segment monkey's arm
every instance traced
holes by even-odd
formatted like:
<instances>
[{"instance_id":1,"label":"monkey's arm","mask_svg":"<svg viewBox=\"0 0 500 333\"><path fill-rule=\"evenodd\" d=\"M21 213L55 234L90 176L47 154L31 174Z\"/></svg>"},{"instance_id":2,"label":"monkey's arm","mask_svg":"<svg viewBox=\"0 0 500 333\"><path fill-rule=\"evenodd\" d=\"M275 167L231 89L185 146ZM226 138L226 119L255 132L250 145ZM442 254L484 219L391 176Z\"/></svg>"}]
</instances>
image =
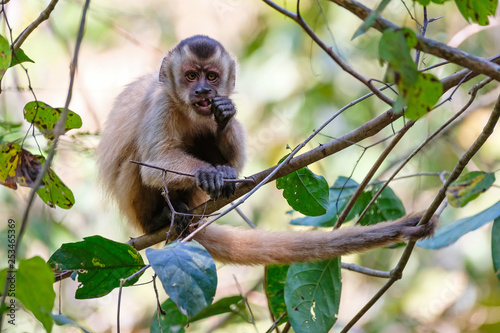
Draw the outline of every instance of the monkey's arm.
<instances>
[{"instance_id":1,"label":"monkey's arm","mask_svg":"<svg viewBox=\"0 0 500 333\"><path fill-rule=\"evenodd\" d=\"M423 214L416 214L407 216L392 222L382 222L375 225L361 227L357 226L344 228L328 232L317 231L305 232L279 232L273 233L255 229L248 230L227 226L212 224L194 237L200 242L215 259L222 262L250 265L263 264L278 264L322 260L357 252L361 252L402 241L406 239L418 239L432 235L438 220L435 215L426 225L416 226Z\"/></svg>"}]
</instances>

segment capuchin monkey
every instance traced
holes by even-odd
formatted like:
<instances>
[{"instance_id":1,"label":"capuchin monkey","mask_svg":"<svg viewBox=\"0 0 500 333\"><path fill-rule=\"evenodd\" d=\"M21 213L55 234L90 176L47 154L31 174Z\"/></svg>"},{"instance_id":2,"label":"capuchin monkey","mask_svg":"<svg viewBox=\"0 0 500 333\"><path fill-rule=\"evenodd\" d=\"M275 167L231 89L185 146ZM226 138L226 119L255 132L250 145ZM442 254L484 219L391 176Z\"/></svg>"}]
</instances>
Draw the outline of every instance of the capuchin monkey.
<instances>
[{"instance_id":1,"label":"capuchin monkey","mask_svg":"<svg viewBox=\"0 0 500 333\"><path fill-rule=\"evenodd\" d=\"M162 62L159 72L141 77L126 87L116 100L110 114L97 151L100 181L109 194L115 199L122 214L145 233L149 233L171 224L172 213L162 193L165 184L168 191L168 196L176 212L184 213L210 199L215 200L220 197L230 197L235 192L235 183L223 180L235 179L242 170L245 160L245 140L242 125L235 119L236 110L230 98L235 85L236 62L218 41L205 36L198 35L183 40L166 55ZM435 217L425 225L417 225L422 215L413 215L391 222L383 222L372 226L343 228L334 231L286 232L271 233L256 229L248 230L241 228L212 224L194 237L218 261L239 264L270 264L315 261L380 247L407 239L416 239L431 236L437 221ZM190 223L191 216L175 214L174 226L184 228ZM163 171L130 162L131 160L193 175L193 177Z\"/></svg>"}]
</instances>

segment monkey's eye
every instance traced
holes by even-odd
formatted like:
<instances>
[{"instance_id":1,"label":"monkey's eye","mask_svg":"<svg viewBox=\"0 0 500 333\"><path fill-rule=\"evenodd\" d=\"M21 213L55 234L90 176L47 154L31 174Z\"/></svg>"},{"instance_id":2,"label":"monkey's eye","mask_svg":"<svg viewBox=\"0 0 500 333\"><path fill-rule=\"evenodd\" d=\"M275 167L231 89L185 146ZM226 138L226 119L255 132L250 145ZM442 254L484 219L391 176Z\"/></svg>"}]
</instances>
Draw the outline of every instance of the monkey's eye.
<instances>
[{"instance_id":1,"label":"monkey's eye","mask_svg":"<svg viewBox=\"0 0 500 333\"><path fill-rule=\"evenodd\" d=\"M191 71L189 72L187 72L185 76L188 81L193 81L197 78L197 74L195 72Z\"/></svg>"},{"instance_id":2,"label":"monkey's eye","mask_svg":"<svg viewBox=\"0 0 500 333\"><path fill-rule=\"evenodd\" d=\"M213 72L210 72L206 74L208 75L206 76L208 81L213 81L217 80L218 76L219 75Z\"/></svg>"}]
</instances>

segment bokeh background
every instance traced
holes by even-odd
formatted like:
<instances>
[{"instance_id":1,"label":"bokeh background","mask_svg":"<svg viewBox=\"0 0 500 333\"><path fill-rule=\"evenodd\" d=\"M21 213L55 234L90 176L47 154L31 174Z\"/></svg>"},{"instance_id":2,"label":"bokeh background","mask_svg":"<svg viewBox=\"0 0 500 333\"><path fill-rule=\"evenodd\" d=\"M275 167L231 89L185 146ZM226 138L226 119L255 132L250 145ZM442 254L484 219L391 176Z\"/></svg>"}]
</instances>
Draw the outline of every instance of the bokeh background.
<instances>
[{"instance_id":1,"label":"bokeh background","mask_svg":"<svg viewBox=\"0 0 500 333\"><path fill-rule=\"evenodd\" d=\"M157 70L163 55L181 39L197 34L205 34L220 40L240 63L234 100L247 133L249 157L243 175L247 176L276 164L288 152L287 145L293 148L341 107L367 93L367 88L339 69L295 24L260 1L241 0L158 0L126 1L109 0L91 2L70 109L82 116L84 126L62 138L53 168L75 195L76 205L70 210L50 209L38 200L31 214L30 225L17 258L37 256L47 259L62 243L78 241L83 237L97 234L118 241L125 241L139 233L124 223L112 203L107 202L97 182L94 151L114 98L126 84L143 74ZM439 251L416 250L405 272L405 278L399 282L361 319L355 332L497 332L500 328L500 284L492 269L490 244L491 224L464 237L454 245ZM58 3L49 20L41 24L21 47L35 62L9 69L2 83L0 114L2 121L23 123L22 107L34 98L28 87L32 87L37 99L55 107L64 106L69 82L69 67L84 1L68 0ZM361 23L357 18L328 1L307 1L301 7L305 17L321 38L355 69L367 77L382 79L386 70L378 62L379 33L374 30L352 41L352 35ZM500 91L496 83L485 88L466 115L407 166L402 174L449 171L480 132ZM221 316L189 326L188 332L265 332L271 324L262 287L263 267L218 266L219 286L216 298L243 293L249 299L255 319L255 327L234 317ZM426 36L484 57L495 56L500 48L500 16L492 18L490 26L484 28L465 22L453 2L442 6L430 5L429 17L444 17L429 26ZM99 299L74 300L77 283L69 279L54 286L59 298L55 308L95 332L116 332L117 291ZM450 101L420 121L395 150L378 175L381 180L388 176L393 164L402 159L452 114L458 111L468 98L467 92L478 79L459 88ZM287 230L293 216L287 213L290 209L273 183L263 188L242 206L242 210L256 225L267 230ZM381 143L366 150L355 146L311 166L314 171L323 175L331 185L338 176L351 176L359 182L386 145ZM157 305L151 284L125 289L122 301L121 332L148 332ZM343 271L343 287L339 323L346 323L383 284L384 280ZM346 133L386 110L384 104L372 98L351 109L333 122L306 148L310 148ZM421 175L396 182L392 187L403 201L408 212L423 209L429 204L441 184L439 177ZM10 1L4 8L15 38L47 6L47 0ZM20 222L29 191L25 187L15 191L0 187L0 221L14 219ZM498 129L467 168L471 170L497 171L500 167L500 135ZM367 254L349 256L342 260L380 269L391 269L399 258L400 250L380 249ZM500 190L495 187L463 209L446 208L442 218L443 224L477 213L498 201ZM416 28L402 1L392 1L383 14L395 24ZM42 328L30 314L19 310L17 332L43 332ZM49 147L43 138L27 136L24 146L34 152ZM26 123L20 130L2 132L6 141L24 137L28 128ZM457 66L449 65L432 71L440 78L457 71ZM361 144L366 147L390 135L391 128ZM243 220L233 212L223 222L244 226ZM421 21L423 13L408 0L405 5ZM76 328L54 326L54 332L78 332ZM436 58L425 56L425 66L437 63ZM147 271L140 282L149 282L153 271ZM281 2L293 11L296 2ZM8 36L8 29L2 24L2 35ZM0 246L0 257L5 257L5 248ZM363 1L373 8L377 1ZM0 239L7 239L2 229Z\"/></svg>"}]
</instances>

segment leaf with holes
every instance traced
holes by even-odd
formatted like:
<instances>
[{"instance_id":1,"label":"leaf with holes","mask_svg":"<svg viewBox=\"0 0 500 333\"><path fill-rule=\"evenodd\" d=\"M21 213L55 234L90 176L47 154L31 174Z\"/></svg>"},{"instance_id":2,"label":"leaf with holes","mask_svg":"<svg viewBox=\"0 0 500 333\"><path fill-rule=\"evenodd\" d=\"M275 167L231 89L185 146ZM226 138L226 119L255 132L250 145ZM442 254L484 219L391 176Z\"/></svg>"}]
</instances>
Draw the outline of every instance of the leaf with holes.
<instances>
[{"instance_id":1,"label":"leaf with holes","mask_svg":"<svg viewBox=\"0 0 500 333\"><path fill-rule=\"evenodd\" d=\"M328 332L336 322L339 308L341 289L340 258L334 258L330 260L307 263L292 264L289 269L287 275L287 280L285 288L285 299L289 321L295 332L312 333L324 333Z\"/></svg>"},{"instance_id":2,"label":"leaf with holes","mask_svg":"<svg viewBox=\"0 0 500 333\"><path fill-rule=\"evenodd\" d=\"M467 21L471 20L476 23L480 25L485 26L489 24L488 16L494 16L498 5L498 0L455 0L456 5L463 16Z\"/></svg>"},{"instance_id":3,"label":"leaf with holes","mask_svg":"<svg viewBox=\"0 0 500 333\"><path fill-rule=\"evenodd\" d=\"M488 173L480 171L475 171L467 174L454 181L448 188L446 192L448 202L455 207L464 207L469 202L477 198L481 194L490 188L495 181L495 177L494 173Z\"/></svg>"},{"instance_id":4,"label":"leaf with holes","mask_svg":"<svg viewBox=\"0 0 500 333\"><path fill-rule=\"evenodd\" d=\"M280 178L276 182L277 189L283 189L283 196L291 207L295 210L307 216L317 216L325 214L328 207L329 193L328 185L325 179L321 176L315 174L306 167Z\"/></svg>"},{"instance_id":5,"label":"leaf with holes","mask_svg":"<svg viewBox=\"0 0 500 333\"><path fill-rule=\"evenodd\" d=\"M53 170L49 168L43 179L45 186L38 189L37 194L46 204L52 208L55 208L55 206L65 209L69 209L74 205L75 201L74 196L72 192L62 181ZM46 161L41 155L39 158L42 164Z\"/></svg>"},{"instance_id":6,"label":"leaf with holes","mask_svg":"<svg viewBox=\"0 0 500 333\"><path fill-rule=\"evenodd\" d=\"M54 129L64 109L65 108L54 108L40 101L34 101L26 104L24 108L24 116L27 121L34 124L34 125L47 139L52 140L54 137ZM72 111L68 110L68 114L65 126L64 127L64 133L72 129L76 129L82 127L82 120L79 115Z\"/></svg>"},{"instance_id":7,"label":"leaf with holes","mask_svg":"<svg viewBox=\"0 0 500 333\"><path fill-rule=\"evenodd\" d=\"M19 144L12 142L5 142L0 145L0 184L1 184L12 189L17 189L17 185L29 187L32 187L37 176L40 172L42 167L41 157L33 155L28 151L23 149Z\"/></svg>"},{"instance_id":8,"label":"leaf with holes","mask_svg":"<svg viewBox=\"0 0 500 333\"><path fill-rule=\"evenodd\" d=\"M212 303L215 294L217 283L217 277L215 263L210 255L201 244L195 241L181 243L178 241L166 245L163 249L157 250L150 248L146 250L146 255L155 272L158 276L167 294L177 305L181 313L191 318L195 316Z\"/></svg>"},{"instance_id":9,"label":"leaf with holes","mask_svg":"<svg viewBox=\"0 0 500 333\"><path fill-rule=\"evenodd\" d=\"M130 245L113 241L100 236L90 236L79 242L63 244L50 258L48 262L52 268L58 271L69 270L78 270L78 281L80 284L75 294L75 298L82 299L101 297L107 294L120 285L120 279L128 278L145 266L141 255ZM139 278L140 274L124 285L125 286L133 285Z\"/></svg>"},{"instance_id":10,"label":"leaf with holes","mask_svg":"<svg viewBox=\"0 0 500 333\"><path fill-rule=\"evenodd\" d=\"M12 56L12 52L9 43L4 37L0 35L0 80L2 79L6 71L9 67L11 62Z\"/></svg>"}]
</instances>

